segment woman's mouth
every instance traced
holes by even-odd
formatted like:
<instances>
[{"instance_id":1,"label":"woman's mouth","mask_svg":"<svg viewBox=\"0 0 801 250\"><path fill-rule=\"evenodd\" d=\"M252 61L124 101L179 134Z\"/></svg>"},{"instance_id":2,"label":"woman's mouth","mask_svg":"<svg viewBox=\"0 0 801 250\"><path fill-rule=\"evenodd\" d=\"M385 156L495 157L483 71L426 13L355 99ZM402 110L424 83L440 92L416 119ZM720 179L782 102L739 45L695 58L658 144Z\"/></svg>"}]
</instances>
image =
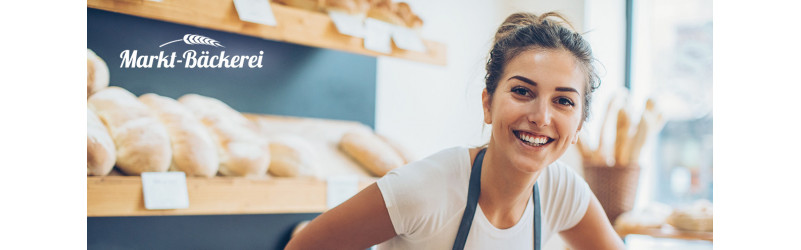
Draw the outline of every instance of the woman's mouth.
<instances>
[{"instance_id":1,"label":"woman's mouth","mask_svg":"<svg viewBox=\"0 0 801 250\"><path fill-rule=\"evenodd\" d=\"M525 144L535 147L540 147L548 144L555 140L546 136L539 135L535 135L527 132L521 131L513 131L513 132L517 138Z\"/></svg>"}]
</instances>

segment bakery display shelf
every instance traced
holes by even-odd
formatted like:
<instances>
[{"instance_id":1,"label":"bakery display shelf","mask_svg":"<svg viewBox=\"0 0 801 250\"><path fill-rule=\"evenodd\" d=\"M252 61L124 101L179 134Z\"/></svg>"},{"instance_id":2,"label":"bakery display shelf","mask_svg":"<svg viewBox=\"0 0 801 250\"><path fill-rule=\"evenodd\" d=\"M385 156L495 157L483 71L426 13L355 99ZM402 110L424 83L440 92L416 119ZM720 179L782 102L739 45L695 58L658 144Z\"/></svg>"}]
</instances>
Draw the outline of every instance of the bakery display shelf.
<instances>
[{"instance_id":1,"label":"bakery display shelf","mask_svg":"<svg viewBox=\"0 0 801 250\"><path fill-rule=\"evenodd\" d=\"M365 49L363 45L363 39L342 34L338 32L332 20L326 14L270 3L277 23L277 27L241 21L238 16L233 0L215 0L211 1L197 0L168 0L158 1L132 0L87 0L87 7L92 8L158 20L263 38L278 41L349 52L371 56L388 56L437 65L446 65L446 46L441 43L423 40L427 49L425 53L405 50L400 49L393 44L391 54L385 54Z\"/></svg>"},{"instance_id":2,"label":"bakery display shelf","mask_svg":"<svg viewBox=\"0 0 801 250\"><path fill-rule=\"evenodd\" d=\"M189 207L185 209L153 210L145 210L142 188L142 182L140 176L105 176L101 177L87 177L87 217L133 216L194 215L257 214L314 213L318 213L327 210L326 199L327 181L310 177L306 178L265 178L219 177L210 178L198 177L186 177L189 202ZM375 178L361 177L358 186L360 190L375 182Z\"/></svg>"},{"instance_id":3,"label":"bakery display shelf","mask_svg":"<svg viewBox=\"0 0 801 250\"><path fill-rule=\"evenodd\" d=\"M660 238L667 238L689 240L700 240L713 241L713 232L702 232L681 230L677 229L672 226L665 224L658 228L632 228L628 229L616 228L617 233L623 238L630 234L645 235Z\"/></svg>"}]
</instances>

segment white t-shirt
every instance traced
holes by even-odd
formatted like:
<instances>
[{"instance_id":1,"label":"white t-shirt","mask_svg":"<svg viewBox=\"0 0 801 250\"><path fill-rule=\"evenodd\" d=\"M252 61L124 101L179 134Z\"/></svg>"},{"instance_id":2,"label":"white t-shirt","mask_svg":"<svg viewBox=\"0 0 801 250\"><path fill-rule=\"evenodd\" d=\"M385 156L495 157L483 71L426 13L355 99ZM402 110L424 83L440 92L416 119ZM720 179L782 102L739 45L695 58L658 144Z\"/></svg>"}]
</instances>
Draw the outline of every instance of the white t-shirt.
<instances>
[{"instance_id":1,"label":"white t-shirt","mask_svg":"<svg viewBox=\"0 0 801 250\"><path fill-rule=\"evenodd\" d=\"M471 161L468 148L457 147L444 150L426 158L394 170L378 180L377 184L382 194L397 236L378 245L376 249L452 249L466 204L471 168ZM538 178L541 206L541 234L543 247L554 233L572 228L583 218L590 200L591 191L585 181L566 165L557 161L546 168ZM530 198L522 217L512 228L500 229L493 226L478 205L464 249L533 249L533 202Z\"/></svg>"}]
</instances>

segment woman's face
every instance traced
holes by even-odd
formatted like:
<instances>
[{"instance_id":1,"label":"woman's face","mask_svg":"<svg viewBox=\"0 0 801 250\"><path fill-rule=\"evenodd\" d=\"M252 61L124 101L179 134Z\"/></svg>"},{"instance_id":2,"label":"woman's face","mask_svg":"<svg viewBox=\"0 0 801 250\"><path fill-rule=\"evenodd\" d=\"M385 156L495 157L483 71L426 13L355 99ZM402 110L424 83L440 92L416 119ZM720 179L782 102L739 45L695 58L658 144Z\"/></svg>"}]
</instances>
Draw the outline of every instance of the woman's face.
<instances>
[{"instance_id":1,"label":"woman's face","mask_svg":"<svg viewBox=\"0 0 801 250\"><path fill-rule=\"evenodd\" d=\"M533 172L542 169L556 160L565 152L570 145L576 143L577 135L582 123L583 98L584 76L572 54L562 49L533 49L521 53L507 63L494 94L490 97L485 89L482 96L485 122L492 125L492 133L489 145L497 155L509 160L512 166L523 172Z\"/></svg>"}]
</instances>

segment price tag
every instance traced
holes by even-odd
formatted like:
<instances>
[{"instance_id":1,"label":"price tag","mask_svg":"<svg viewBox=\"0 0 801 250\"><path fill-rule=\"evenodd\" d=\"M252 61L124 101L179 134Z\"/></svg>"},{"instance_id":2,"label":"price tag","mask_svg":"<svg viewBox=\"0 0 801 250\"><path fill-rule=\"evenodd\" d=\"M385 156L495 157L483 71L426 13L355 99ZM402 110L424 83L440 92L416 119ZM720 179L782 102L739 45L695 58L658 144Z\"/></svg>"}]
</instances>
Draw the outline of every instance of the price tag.
<instances>
[{"instance_id":1,"label":"price tag","mask_svg":"<svg viewBox=\"0 0 801 250\"><path fill-rule=\"evenodd\" d=\"M365 21L366 34L364 40L364 47L367 49L383 53L390 54L392 50L391 43L391 37L393 26L388 23L371 18L367 18Z\"/></svg>"},{"instance_id":2,"label":"price tag","mask_svg":"<svg viewBox=\"0 0 801 250\"><path fill-rule=\"evenodd\" d=\"M146 209L177 209L189 207L189 202L185 172L144 172L141 175L145 205Z\"/></svg>"},{"instance_id":3,"label":"price tag","mask_svg":"<svg viewBox=\"0 0 801 250\"><path fill-rule=\"evenodd\" d=\"M327 206L329 209L335 207L350 198L358 192L358 176L352 175L342 175L338 176L331 176L327 177Z\"/></svg>"},{"instance_id":4,"label":"price tag","mask_svg":"<svg viewBox=\"0 0 801 250\"><path fill-rule=\"evenodd\" d=\"M414 30L403 27L394 27L392 34L392 38L398 48L406 50L421 52L426 53L426 48L422 40Z\"/></svg>"},{"instance_id":5,"label":"price tag","mask_svg":"<svg viewBox=\"0 0 801 250\"><path fill-rule=\"evenodd\" d=\"M234 4L238 14L240 20L248 22L256 23L273 26L277 26L277 23L272 10L270 4L268 0L234 0Z\"/></svg>"},{"instance_id":6,"label":"price tag","mask_svg":"<svg viewBox=\"0 0 801 250\"><path fill-rule=\"evenodd\" d=\"M334 23L339 33L356 37L363 38L365 37L365 27L363 22L364 18L363 17L351 15L344 12L338 11L328 11L329 15Z\"/></svg>"}]
</instances>

